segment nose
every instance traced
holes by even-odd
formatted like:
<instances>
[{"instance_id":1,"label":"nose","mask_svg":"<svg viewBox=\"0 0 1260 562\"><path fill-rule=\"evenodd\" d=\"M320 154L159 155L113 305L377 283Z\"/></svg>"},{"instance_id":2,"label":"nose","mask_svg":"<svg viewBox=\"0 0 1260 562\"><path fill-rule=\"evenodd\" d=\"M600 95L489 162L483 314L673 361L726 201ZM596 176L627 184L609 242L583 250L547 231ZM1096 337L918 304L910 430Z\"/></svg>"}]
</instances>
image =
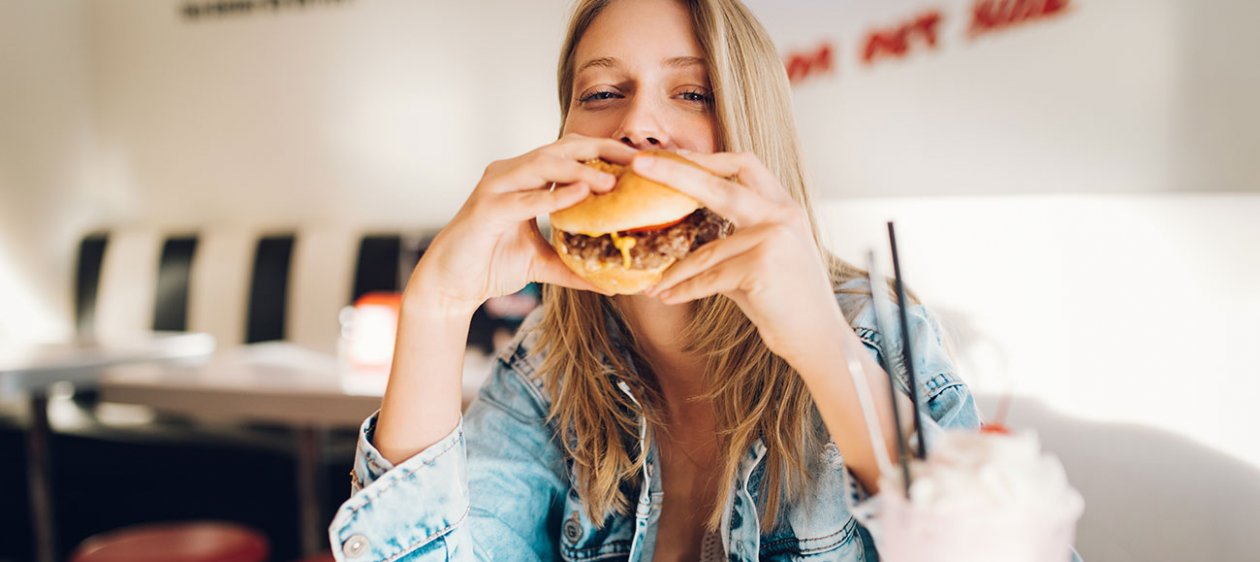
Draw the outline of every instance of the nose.
<instances>
[{"instance_id":1,"label":"nose","mask_svg":"<svg viewBox=\"0 0 1260 562\"><path fill-rule=\"evenodd\" d=\"M658 115L659 108L654 107L650 101L639 96L635 96L630 105L629 110L624 117L615 137L625 144L637 149L661 148L666 149L671 148L670 137Z\"/></svg>"},{"instance_id":2,"label":"nose","mask_svg":"<svg viewBox=\"0 0 1260 562\"><path fill-rule=\"evenodd\" d=\"M635 148L641 150L649 148L664 148L663 142L656 136L650 134L638 132L626 133L621 136L620 141L627 145Z\"/></svg>"}]
</instances>

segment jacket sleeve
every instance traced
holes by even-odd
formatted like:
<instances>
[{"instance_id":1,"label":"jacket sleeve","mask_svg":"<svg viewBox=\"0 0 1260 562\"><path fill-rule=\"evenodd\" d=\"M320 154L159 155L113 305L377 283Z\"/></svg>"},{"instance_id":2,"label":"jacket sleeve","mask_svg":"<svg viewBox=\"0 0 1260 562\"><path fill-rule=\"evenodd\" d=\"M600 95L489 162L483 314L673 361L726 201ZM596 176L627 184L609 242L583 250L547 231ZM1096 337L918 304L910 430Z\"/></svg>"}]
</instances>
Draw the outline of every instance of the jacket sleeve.
<instances>
[{"instance_id":1,"label":"jacket sleeve","mask_svg":"<svg viewBox=\"0 0 1260 562\"><path fill-rule=\"evenodd\" d=\"M545 421L546 411L537 388L515 368L501 358L481 392L455 430L440 441L398 465L391 465L372 444L377 415L369 417L362 426L352 477L352 496L339 509L330 527L330 541L336 560L349 562L409 560L416 561L523 559L553 560L557 553L548 527L568 487L564 462Z\"/></svg>"},{"instance_id":2,"label":"jacket sleeve","mask_svg":"<svg viewBox=\"0 0 1260 562\"><path fill-rule=\"evenodd\" d=\"M980 427L980 416L973 397L964 382L960 379L946 343L944 330L928 309L921 305L912 305L906 309L917 388L920 404L920 421L925 435L917 437L926 438L930 449L932 442L947 428L976 429ZM900 319L892 305L893 317L884 331L862 339L884 369L895 374L899 390L909 395L910 377L904 366L902 343L900 335Z\"/></svg>"},{"instance_id":3,"label":"jacket sleeve","mask_svg":"<svg viewBox=\"0 0 1260 562\"><path fill-rule=\"evenodd\" d=\"M975 429L980 426L980 415L972 395L964 382L960 380L947 346L944 331L933 315L923 305L913 305L907 309L907 314L917 388L920 404L920 423L923 435L913 435L909 444L924 438L929 449L945 430L952 428ZM900 334L900 321L895 305L890 305L891 317L883 330L878 330L873 306L867 306L854 323L854 329L864 346L886 372L893 374L900 392L908 396L910 378L904 367ZM869 493L853 478L849 477L849 500L856 503L866 500Z\"/></svg>"}]
</instances>

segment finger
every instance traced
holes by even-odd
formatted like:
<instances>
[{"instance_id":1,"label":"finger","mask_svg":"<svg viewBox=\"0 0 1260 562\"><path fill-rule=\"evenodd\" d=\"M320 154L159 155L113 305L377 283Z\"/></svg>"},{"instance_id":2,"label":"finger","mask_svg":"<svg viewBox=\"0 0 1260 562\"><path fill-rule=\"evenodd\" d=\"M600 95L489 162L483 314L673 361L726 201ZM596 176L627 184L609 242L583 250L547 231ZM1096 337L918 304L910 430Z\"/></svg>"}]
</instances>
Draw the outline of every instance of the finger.
<instances>
[{"instance_id":1,"label":"finger","mask_svg":"<svg viewBox=\"0 0 1260 562\"><path fill-rule=\"evenodd\" d=\"M645 177L672 187L693 197L718 214L734 223L736 227L750 226L773 219L771 211L777 204L736 183L717 176L691 165L670 159L641 154L633 160L634 171Z\"/></svg>"},{"instance_id":2,"label":"finger","mask_svg":"<svg viewBox=\"0 0 1260 562\"><path fill-rule=\"evenodd\" d=\"M531 277L533 281L580 290L607 294L591 283L568 268L552 250L547 254L541 254L531 273Z\"/></svg>"},{"instance_id":3,"label":"finger","mask_svg":"<svg viewBox=\"0 0 1260 562\"><path fill-rule=\"evenodd\" d=\"M592 137L571 133L566 135L548 148L554 150L557 155L565 159L583 162L599 158L621 164L629 164L634 157L638 150L620 141L604 137Z\"/></svg>"},{"instance_id":4,"label":"finger","mask_svg":"<svg viewBox=\"0 0 1260 562\"><path fill-rule=\"evenodd\" d=\"M536 153L527 157L526 161L505 174L500 180L501 187L494 191L503 192L517 192L542 189L550 190L551 184L562 185L582 182L600 191L607 191L615 185L616 177L610 174L572 160L568 160L544 153Z\"/></svg>"},{"instance_id":5,"label":"finger","mask_svg":"<svg viewBox=\"0 0 1260 562\"><path fill-rule=\"evenodd\" d=\"M506 209L511 209L512 217L517 221L535 218L540 215L549 214L574 205L583 200L592 193L590 187L585 181L558 187L554 190L533 190L506 195L505 202L502 206Z\"/></svg>"},{"instance_id":6,"label":"finger","mask_svg":"<svg viewBox=\"0 0 1260 562\"><path fill-rule=\"evenodd\" d=\"M669 290L677 284L712 268L718 264L750 250L764 241L767 228L758 226L739 231L726 238L710 242L671 266L665 271L660 282L646 294L653 296Z\"/></svg>"},{"instance_id":7,"label":"finger","mask_svg":"<svg viewBox=\"0 0 1260 562\"><path fill-rule=\"evenodd\" d=\"M686 152L682 154L688 159L720 176L732 178L737 182L768 198L782 201L790 199L790 195L782 187L778 179L755 154L748 152L731 153L727 152L706 154Z\"/></svg>"},{"instance_id":8,"label":"finger","mask_svg":"<svg viewBox=\"0 0 1260 562\"><path fill-rule=\"evenodd\" d=\"M660 292L656 297L666 304L679 304L718 294L733 296L742 290L747 281L750 269L745 266L746 257L742 254L731 259L724 261L685 280L678 283L668 290Z\"/></svg>"}]
</instances>

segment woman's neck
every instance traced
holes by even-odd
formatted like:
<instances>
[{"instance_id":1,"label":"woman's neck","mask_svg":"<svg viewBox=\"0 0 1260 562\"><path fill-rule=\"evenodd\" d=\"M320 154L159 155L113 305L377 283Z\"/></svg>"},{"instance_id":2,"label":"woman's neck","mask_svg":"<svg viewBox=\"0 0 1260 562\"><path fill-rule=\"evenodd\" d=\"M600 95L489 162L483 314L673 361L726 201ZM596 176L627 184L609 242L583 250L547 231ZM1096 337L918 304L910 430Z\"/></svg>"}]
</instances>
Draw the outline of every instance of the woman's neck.
<instances>
[{"instance_id":1,"label":"woman's neck","mask_svg":"<svg viewBox=\"0 0 1260 562\"><path fill-rule=\"evenodd\" d=\"M617 304L634 334L638 346L652 366L672 416L686 418L691 417L687 412L697 403L688 399L708 392L708 388L704 381L705 358L683 350L683 335L691 314L691 304L667 305L655 298L633 295L617 296Z\"/></svg>"}]
</instances>

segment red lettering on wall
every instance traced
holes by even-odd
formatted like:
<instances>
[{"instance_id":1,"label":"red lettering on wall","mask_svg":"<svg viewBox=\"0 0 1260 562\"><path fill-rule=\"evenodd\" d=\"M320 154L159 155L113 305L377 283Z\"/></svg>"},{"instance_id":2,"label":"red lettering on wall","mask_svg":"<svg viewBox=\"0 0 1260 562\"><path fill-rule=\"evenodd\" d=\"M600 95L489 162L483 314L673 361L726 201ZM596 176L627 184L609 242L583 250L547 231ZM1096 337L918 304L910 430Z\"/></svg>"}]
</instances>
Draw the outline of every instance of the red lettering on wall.
<instances>
[{"instance_id":1,"label":"red lettering on wall","mask_svg":"<svg viewBox=\"0 0 1260 562\"><path fill-rule=\"evenodd\" d=\"M903 19L901 24L883 28L876 28L867 33L858 49L863 64L871 65L885 59L901 59L916 52L942 48L938 41L944 16L941 9L929 9L915 17ZM967 34L973 38L982 34L1010 29L1020 24L1042 20L1067 14L1078 4L1070 0L973 0ZM795 85L817 75L837 73L837 49L832 42L822 42L816 48L786 53L784 60L785 68L790 82Z\"/></svg>"},{"instance_id":2,"label":"red lettering on wall","mask_svg":"<svg viewBox=\"0 0 1260 562\"><path fill-rule=\"evenodd\" d=\"M943 17L939 10L929 10L908 22L896 27L872 31L868 34L863 51L862 60L869 65L882 58L900 59L906 56L914 47L916 41L920 41L929 49L935 49L937 45L937 29Z\"/></svg>"},{"instance_id":3,"label":"red lettering on wall","mask_svg":"<svg viewBox=\"0 0 1260 562\"><path fill-rule=\"evenodd\" d=\"M968 33L973 37L985 33L1010 27L1018 24L1060 15L1066 11L1071 0L976 0L972 10L972 18Z\"/></svg>"},{"instance_id":4,"label":"red lettering on wall","mask_svg":"<svg viewBox=\"0 0 1260 562\"><path fill-rule=\"evenodd\" d=\"M793 84L797 84L812 75L834 73L833 54L833 48L830 43L824 42L816 49L811 51L791 53L786 57L785 65L789 80Z\"/></svg>"}]
</instances>

